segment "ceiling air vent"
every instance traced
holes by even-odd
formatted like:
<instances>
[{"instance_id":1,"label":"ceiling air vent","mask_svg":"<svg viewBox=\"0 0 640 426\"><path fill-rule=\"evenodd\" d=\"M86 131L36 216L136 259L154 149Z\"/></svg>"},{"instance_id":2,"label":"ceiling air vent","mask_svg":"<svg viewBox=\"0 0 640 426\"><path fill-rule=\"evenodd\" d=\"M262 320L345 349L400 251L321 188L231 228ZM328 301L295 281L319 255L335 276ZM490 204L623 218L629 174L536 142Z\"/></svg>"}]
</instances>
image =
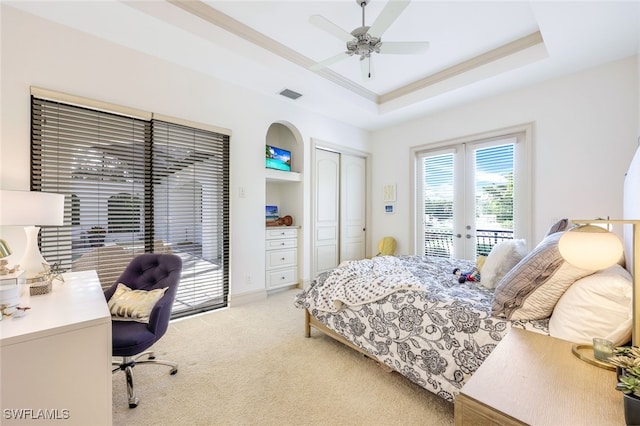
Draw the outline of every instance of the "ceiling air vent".
<instances>
[{"instance_id":1,"label":"ceiling air vent","mask_svg":"<svg viewBox=\"0 0 640 426\"><path fill-rule=\"evenodd\" d=\"M295 100L303 95L289 89L283 89L279 94L290 99Z\"/></svg>"}]
</instances>

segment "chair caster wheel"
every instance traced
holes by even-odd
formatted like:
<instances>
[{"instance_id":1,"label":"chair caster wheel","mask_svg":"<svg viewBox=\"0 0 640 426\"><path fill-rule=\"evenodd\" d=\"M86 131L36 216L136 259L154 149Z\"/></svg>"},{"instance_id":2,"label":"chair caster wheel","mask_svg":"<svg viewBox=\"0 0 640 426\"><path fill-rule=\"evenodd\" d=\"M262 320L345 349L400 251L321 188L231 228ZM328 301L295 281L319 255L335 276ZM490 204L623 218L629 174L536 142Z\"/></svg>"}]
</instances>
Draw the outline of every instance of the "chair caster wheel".
<instances>
[{"instance_id":1,"label":"chair caster wheel","mask_svg":"<svg viewBox=\"0 0 640 426\"><path fill-rule=\"evenodd\" d=\"M139 402L139 400L136 396L135 398L132 402L130 399L129 404L129 408L132 409L137 407Z\"/></svg>"},{"instance_id":2,"label":"chair caster wheel","mask_svg":"<svg viewBox=\"0 0 640 426\"><path fill-rule=\"evenodd\" d=\"M171 375L173 375L177 374L178 370L176 369L172 369L170 372Z\"/></svg>"}]
</instances>

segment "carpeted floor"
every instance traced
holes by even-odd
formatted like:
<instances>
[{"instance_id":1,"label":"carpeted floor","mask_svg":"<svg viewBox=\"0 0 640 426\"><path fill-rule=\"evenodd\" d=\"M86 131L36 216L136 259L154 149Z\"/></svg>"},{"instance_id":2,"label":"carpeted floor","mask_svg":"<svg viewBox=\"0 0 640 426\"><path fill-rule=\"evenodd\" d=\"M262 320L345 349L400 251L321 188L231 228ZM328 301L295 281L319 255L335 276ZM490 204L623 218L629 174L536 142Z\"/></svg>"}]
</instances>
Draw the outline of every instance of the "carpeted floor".
<instances>
[{"instance_id":1,"label":"carpeted floor","mask_svg":"<svg viewBox=\"0 0 640 426\"><path fill-rule=\"evenodd\" d=\"M316 331L308 339L303 336L304 312L293 307L293 299L298 290L287 290L270 296L265 301L209 313L173 322L167 333L155 347L157 358L179 362L179 372L173 376L169 375L169 367L140 365L134 369L136 389L140 402L136 409L128 409L124 374L119 372L113 376L113 425L120 425L379 425L453 425L453 406L395 373L386 373L377 364Z\"/></svg>"}]
</instances>

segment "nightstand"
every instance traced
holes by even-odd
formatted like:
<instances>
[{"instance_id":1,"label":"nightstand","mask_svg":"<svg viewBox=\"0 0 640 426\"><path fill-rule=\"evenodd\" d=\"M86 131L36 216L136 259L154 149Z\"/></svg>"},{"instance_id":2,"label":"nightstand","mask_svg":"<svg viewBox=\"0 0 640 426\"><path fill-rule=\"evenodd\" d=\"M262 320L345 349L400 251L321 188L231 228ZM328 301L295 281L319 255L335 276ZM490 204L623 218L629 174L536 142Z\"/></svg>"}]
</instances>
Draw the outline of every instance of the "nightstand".
<instances>
[{"instance_id":1,"label":"nightstand","mask_svg":"<svg viewBox=\"0 0 640 426\"><path fill-rule=\"evenodd\" d=\"M493 425L625 425L621 392L615 390L616 380L615 372L599 368L580 360L571 353L572 343L544 335L513 328L465 385L455 400L455 426L470 425L476 426Z\"/></svg>"}]
</instances>

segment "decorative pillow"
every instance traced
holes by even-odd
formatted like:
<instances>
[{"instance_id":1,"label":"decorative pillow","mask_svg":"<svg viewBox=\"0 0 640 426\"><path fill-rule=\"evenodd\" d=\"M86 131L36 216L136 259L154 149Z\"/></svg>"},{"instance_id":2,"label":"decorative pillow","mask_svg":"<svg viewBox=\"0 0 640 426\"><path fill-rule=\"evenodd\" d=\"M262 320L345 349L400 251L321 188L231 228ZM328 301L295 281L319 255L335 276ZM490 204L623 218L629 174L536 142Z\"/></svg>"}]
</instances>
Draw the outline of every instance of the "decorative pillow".
<instances>
[{"instance_id":1,"label":"decorative pillow","mask_svg":"<svg viewBox=\"0 0 640 426\"><path fill-rule=\"evenodd\" d=\"M555 233L559 232L563 232L569 229L571 227L567 218L563 218L558 221L551 226L548 230L545 236L548 236Z\"/></svg>"},{"instance_id":2,"label":"decorative pillow","mask_svg":"<svg viewBox=\"0 0 640 426\"><path fill-rule=\"evenodd\" d=\"M499 282L496 287L492 304L492 315L512 320L525 320L542 319L550 317L557 302L568 287L578 279L591 274L596 271L577 268L564 261L558 250L558 242L563 233L557 232L548 236L530 253L505 275Z\"/></svg>"},{"instance_id":3,"label":"decorative pillow","mask_svg":"<svg viewBox=\"0 0 640 426\"><path fill-rule=\"evenodd\" d=\"M482 272L482 270L486 261L487 256L483 255L479 255L476 260L476 266L479 272Z\"/></svg>"},{"instance_id":4,"label":"decorative pillow","mask_svg":"<svg viewBox=\"0 0 640 426\"><path fill-rule=\"evenodd\" d=\"M577 280L564 294L557 303L549 322L549 331L551 336L582 344L591 344L594 337L603 338L614 342L615 346L621 346L630 339L632 326L632 278L628 271L616 264L606 269Z\"/></svg>"},{"instance_id":5,"label":"decorative pillow","mask_svg":"<svg viewBox=\"0 0 640 426\"><path fill-rule=\"evenodd\" d=\"M149 323L149 316L153 308L158 301L164 294L168 288L158 289L148 291L144 290L133 290L120 282L114 293L107 303L113 320L135 321L145 323Z\"/></svg>"},{"instance_id":6,"label":"decorative pillow","mask_svg":"<svg viewBox=\"0 0 640 426\"><path fill-rule=\"evenodd\" d=\"M527 252L526 243L524 239L515 239L511 240L504 240L496 244L491 250L483 265L481 272L481 279L480 284L484 287L490 289L495 288L501 278L526 256Z\"/></svg>"}]
</instances>

